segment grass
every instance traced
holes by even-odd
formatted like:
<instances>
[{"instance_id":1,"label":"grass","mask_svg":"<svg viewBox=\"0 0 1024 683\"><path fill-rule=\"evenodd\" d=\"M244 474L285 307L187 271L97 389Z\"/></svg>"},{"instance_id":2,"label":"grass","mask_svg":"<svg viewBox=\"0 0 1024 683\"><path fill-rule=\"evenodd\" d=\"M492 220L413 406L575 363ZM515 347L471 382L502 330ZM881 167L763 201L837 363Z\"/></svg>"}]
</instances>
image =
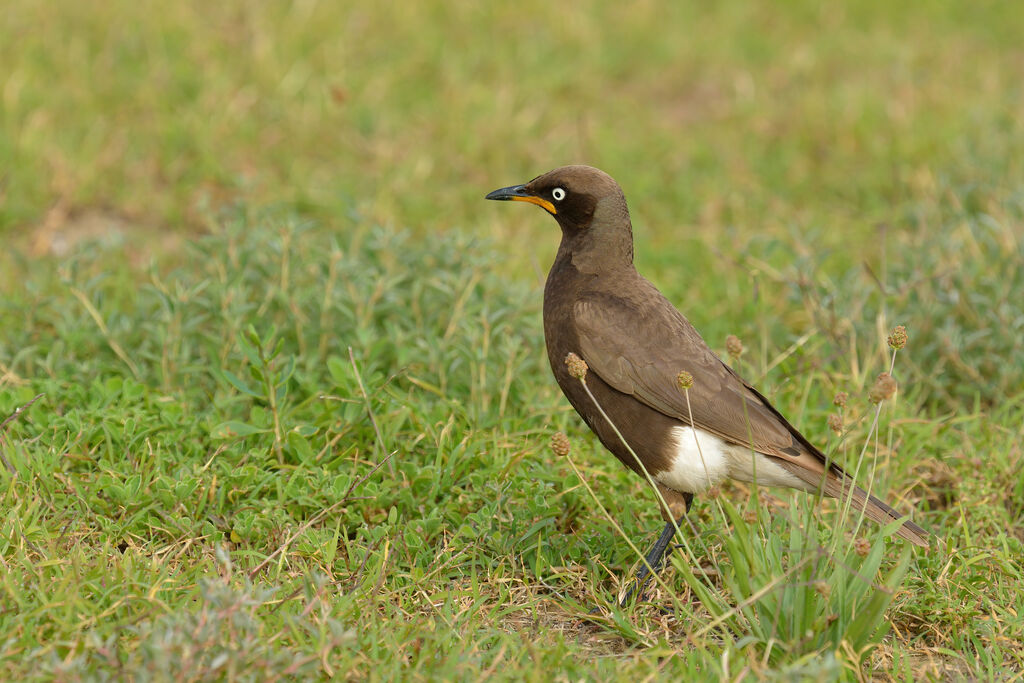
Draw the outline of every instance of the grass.
<instances>
[{"instance_id":1,"label":"grass","mask_svg":"<svg viewBox=\"0 0 1024 683\"><path fill-rule=\"evenodd\" d=\"M1024 670L1021 576L1024 487L1021 482L1024 358L1020 349L1022 196L1020 11L1010 5L848 6L825 13L808 3L770 9L729 2L707 8L596 2L552 11L549 5L353 7L312 2L260 5L178 3L157 13L125 1L94 7L14 1L0 19L0 232L0 423L0 563L0 670L5 678L271 679L324 676L447 679L649 678L1015 678ZM721 352L731 332L747 345L738 367L814 440L850 467L868 444L860 478L935 532L933 549L909 554L824 501L735 485L695 504L688 563L681 552L648 601L591 616L592 606L611 604L637 558L615 527L644 549L660 525L652 494L600 449L559 395L544 361L538 283L557 242L549 218L480 201L485 192L578 159L604 167L622 180L633 209L639 264ZM898 398L883 404L879 434L870 437L869 386L890 360L884 336L900 322L911 335L897 362ZM603 515L568 461L548 452L554 431L570 434L573 464L611 515ZM838 391L848 392L840 438L827 427Z\"/></svg>"},{"instance_id":2,"label":"grass","mask_svg":"<svg viewBox=\"0 0 1024 683\"><path fill-rule=\"evenodd\" d=\"M541 676L555 666L577 676L606 677L626 666L641 675L663 668L725 675L723 656L759 675L784 672L830 676L863 671L962 671L985 675L1020 666L1019 569L1021 492L1011 485L1019 459L1019 399L992 411L921 420L918 405L902 399L886 409L875 462L875 489L917 504L939 547L914 555L900 591L890 582L889 637L878 651L843 651L840 638L809 641L772 621L774 601L813 598L807 624L844 611L844 589L821 589L820 581L869 587L848 571L855 554L815 554L820 533L841 540L852 526L807 524L810 499L770 496L755 524L706 504L696 506L697 559L722 574L698 603L685 566L665 578L682 600L679 621L665 619L649 604L596 619L587 615L592 604L610 604L634 557L594 505L567 463L546 452L547 435L556 427L574 433L584 475L632 538L641 543L659 525L651 496L585 437L557 395L543 366L536 295L496 274L494 247L457 234L425 241L356 222L341 232L284 217L233 214L218 232L197 242L183 267L143 275L97 246L56 267L13 266L26 287L2 309L6 387L0 412L9 414L40 392L45 396L5 426L4 510L4 665L9 676L26 674L26 662L46 662L40 672L75 677L89 672L172 671L177 677L335 673L469 678L492 666L517 677ZM806 382L782 382L775 399L795 413L820 442L834 385L850 391L844 461L850 462L867 433L869 361L857 380L823 335L803 359L835 359L822 367L796 366L793 354L777 366ZM731 639L714 629L667 663L660 658L725 610L773 582L787 589L754 602L755 613L729 616ZM871 527L872 566L898 561ZM967 445L994 475L979 479L971 456L945 457ZM782 575L801 561L814 571L793 584ZM745 488L723 493L727 511L749 498Z\"/></svg>"}]
</instances>

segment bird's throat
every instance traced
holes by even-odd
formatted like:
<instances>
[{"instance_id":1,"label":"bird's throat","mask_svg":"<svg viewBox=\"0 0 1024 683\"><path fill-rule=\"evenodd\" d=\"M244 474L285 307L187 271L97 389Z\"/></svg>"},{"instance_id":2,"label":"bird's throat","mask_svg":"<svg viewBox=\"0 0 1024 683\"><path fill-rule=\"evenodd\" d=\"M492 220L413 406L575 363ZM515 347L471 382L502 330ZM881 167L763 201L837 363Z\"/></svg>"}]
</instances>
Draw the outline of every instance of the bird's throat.
<instances>
[{"instance_id":1,"label":"bird's throat","mask_svg":"<svg viewBox=\"0 0 1024 683\"><path fill-rule=\"evenodd\" d=\"M633 267L633 246L631 233L619 231L597 232L593 226L588 232L569 240L564 235L559 256L565 251L576 269L582 273L597 275Z\"/></svg>"}]
</instances>

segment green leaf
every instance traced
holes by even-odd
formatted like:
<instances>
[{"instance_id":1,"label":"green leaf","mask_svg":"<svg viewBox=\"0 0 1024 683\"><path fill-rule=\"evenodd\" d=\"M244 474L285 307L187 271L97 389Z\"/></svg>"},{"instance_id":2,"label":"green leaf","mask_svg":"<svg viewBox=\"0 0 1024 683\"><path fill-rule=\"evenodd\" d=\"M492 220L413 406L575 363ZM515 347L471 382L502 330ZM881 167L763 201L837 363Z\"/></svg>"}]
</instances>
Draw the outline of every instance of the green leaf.
<instances>
[{"instance_id":1,"label":"green leaf","mask_svg":"<svg viewBox=\"0 0 1024 683\"><path fill-rule=\"evenodd\" d=\"M210 436L214 439L228 439L253 435L253 434L266 433L270 431L269 429L256 427L246 423L238 421L227 421L216 426L211 432Z\"/></svg>"},{"instance_id":2,"label":"green leaf","mask_svg":"<svg viewBox=\"0 0 1024 683\"><path fill-rule=\"evenodd\" d=\"M333 382L340 387L347 387L351 379L350 370L350 366L339 357L335 356L330 356L326 362L327 368Z\"/></svg>"},{"instance_id":3,"label":"green leaf","mask_svg":"<svg viewBox=\"0 0 1024 683\"><path fill-rule=\"evenodd\" d=\"M283 385L292 378L296 368L296 356L289 356L285 363L284 367L280 372L278 382Z\"/></svg>"},{"instance_id":4,"label":"green leaf","mask_svg":"<svg viewBox=\"0 0 1024 683\"><path fill-rule=\"evenodd\" d=\"M884 619L885 611L893 598L907 571L912 555L912 550L910 545L906 543L898 565L890 573L882 586L873 586L873 594L851 623L846 633L846 638L851 644L855 652L859 652L868 643L884 634L883 627L887 625Z\"/></svg>"},{"instance_id":5,"label":"green leaf","mask_svg":"<svg viewBox=\"0 0 1024 683\"><path fill-rule=\"evenodd\" d=\"M291 430L307 438L311 437L317 432L317 428L313 425L307 424L303 424L295 427Z\"/></svg>"},{"instance_id":6,"label":"green leaf","mask_svg":"<svg viewBox=\"0 0 1024 683\"><path fill-rule=\"evenodd\" d=\"M243 380L233 373L227 370L223 370L220 374L224 380L228 382L232 386L239 392L260 399L261 395L247 385L244 380Z\"/></svg>"},{"instance_id":7,"label":"green leaf","mask_svg":"<svg viewBox=\"0 0 1024 683\"><path fill-rule=\"evenodd\" d=\"M261 361L257 352L257 347L259 344L259 339L251 329L245 334L238 337L239 347L251 365L256 366L260 365ZM251 341L255 337L255 342Z\"/></svg>"},{"instance_id":8,"label":"green leaf","mask_svg":"<svg viewBox=\"0 0 1024 683\"><path fill-rule=\"evenodd\" d=\"M305 464L312 463L315 459L315 453L307 440L301 434L296 431L290 431L287 436L287 442L289 447L301 462Z\"/></svg>"}]
</instances>

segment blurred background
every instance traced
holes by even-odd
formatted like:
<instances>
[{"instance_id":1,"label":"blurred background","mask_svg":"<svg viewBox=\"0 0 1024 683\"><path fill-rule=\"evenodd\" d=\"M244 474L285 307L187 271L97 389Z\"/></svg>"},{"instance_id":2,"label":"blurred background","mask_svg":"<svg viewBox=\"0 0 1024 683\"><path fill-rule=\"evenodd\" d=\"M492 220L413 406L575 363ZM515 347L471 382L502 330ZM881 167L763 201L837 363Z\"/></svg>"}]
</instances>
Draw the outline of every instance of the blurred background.
<instances>
[{"instance_id":1,"label":"blurred background","mask_svg":"<svg viewBox=\"0 0 1024 683\"><path fill-rule=\"evenodd\" d=\"M903 229L923 205L963 189L981 205L1019 191L1022 169L1022 17L1016 3L929 2L927 6L794 2L784 8L758 3L585 2L561 7L542 2L488 3L220 2L34 2L11 0L0 18L0 59L3 75L0 111L0 230L10 238L30 237L41 251L59 234L102 224L162 236L203 230L205 207L233 201L286 204L325 219L351 211L425 234L454 228L495 235L518 253L551 247L534 218L512 219L479 201L482 192L574 161L603 167L625 186L644 249L698 237L712 241L730 227L747 236L793 228L821 231L829 242L858 250L880 221Z\"/></svg>"}]
</instances>

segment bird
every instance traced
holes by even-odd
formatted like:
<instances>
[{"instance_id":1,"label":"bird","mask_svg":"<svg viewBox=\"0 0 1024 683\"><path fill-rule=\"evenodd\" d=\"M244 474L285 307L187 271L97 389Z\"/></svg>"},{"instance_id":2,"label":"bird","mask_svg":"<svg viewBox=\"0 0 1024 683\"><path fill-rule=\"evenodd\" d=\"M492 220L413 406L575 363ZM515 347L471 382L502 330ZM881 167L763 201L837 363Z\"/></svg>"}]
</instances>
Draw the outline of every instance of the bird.
<instances>
[{"instance_id":1,"label":"bird","mask_svg":"<svg viewBox=\"0 0 1024 683\"><path fill-rule=\"evenodd\" d=\"M654 481L666 524L636 578L643 579L649 567L656 571L676 530L680 528L695 496L729 479L846 498L869 519L884 524L903 519L895 534L915 545L928 548L928 532L858 486L850 475L799 432L765 397L712 351L691 323L634 265L634 241L627 203L621 187L609 174L584 164L557 168L522 184L496 189L485 196L489 200L529 202L546 210L561 227L561 240L543 291L543 328L549 363L561 391L603 445L628 468ZM688 373L693 383L684 390L680 385L680 372Z\"/></svg>"}]
</instances>

